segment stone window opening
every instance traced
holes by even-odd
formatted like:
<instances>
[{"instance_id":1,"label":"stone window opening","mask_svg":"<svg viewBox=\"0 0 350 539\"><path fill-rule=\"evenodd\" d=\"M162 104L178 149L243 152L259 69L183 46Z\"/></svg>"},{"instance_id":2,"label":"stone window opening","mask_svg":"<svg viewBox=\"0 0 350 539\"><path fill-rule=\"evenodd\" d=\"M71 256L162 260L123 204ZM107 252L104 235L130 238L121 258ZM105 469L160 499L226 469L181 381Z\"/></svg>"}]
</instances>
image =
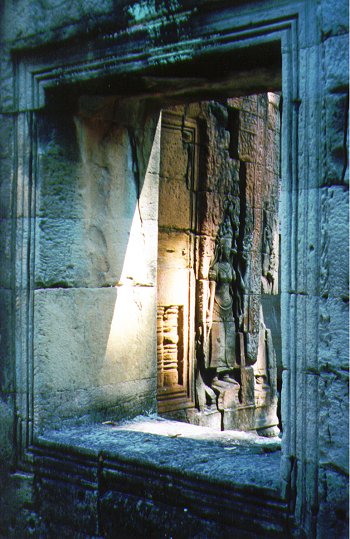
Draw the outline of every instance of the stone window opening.
<instances>
[{"instance_id":1,"label":"stone window opening","mask_svg":"<svg viewBox=\"0 0 350 539\"><path fill-rule=\"evenodd\" d=\"M55 393L45 390L57 381L62 390L75 395L73 403L92 391L97 405L96 419L117 421L157 410L162 417L220 429L260 430L260 434L277 434L277 368L270 330L261 317L262 305L277 318L278 304L268 307L278 291L278 220L280 133L279 95L271 92L217 100L197 101L193 98L182 105L175 104L163 105L160 117L159 103L111 97L80 97L76 106L64 113L57 112L57 99L51 99L46 111L38 113L38 170L36 258L36 309L38 359L49 357L47 372L37 375L36 409L38 432L63 424L74 424L74 406L67 406L60 395L58 419L45 412ZM204 335L210 322L205 318L210 308L210 289L222 278L221 243L230 245L228 272L236 280L230 290L230 320L214 320L214 331ZM60 373L61 342L45 338L50 328L62 323L62 335L82 348L81 362L68 346L67 381ZM135 383L142 395L130 405L117 398L118 388L127 395ZM155 335L150 332L155 296L150 292L157 283L157 352L153 343ZM211 341L228 331L223 357L217 358ZM79 324L79 307L93 305ZM154 385L152 358L157 357L157 389ZM85 357L93 363L80 381ZM96 362L99 347L105 350L105 357ZM140 324L145 330L135 339L134 331ZM152 259L158 250L157 277ZM231 359L224 358L226 345L230 350ZM266 353L270 353L272 364L267 367ZM259 419L256 407L267 412ZM88 339L93 333L98 337L93 344ZM141 343L150 359L145 361ZM63 243L63 234L72 240Z\"/></svg>"},{"instance_id":2,"label":"stone window opening","mask_svg":"<svg viewBox=\"0 0 350 539\"><path fill-rule=\"evenodd\" d=\"M242 278L246 278L248 267L260 295L262 284L270 292L270 258L263 249L251 258L252 245L265 243L272 231L263 232L264 204L247 206L249 181L261 180L259 164L242 159L245 136L259 137L247 129L237 136L234 147L227 126L237 125L224 114L233 107L233 116L253 120L243 104L270 107L267 93L223 102L203 101L192 104L162 106L162 113L152 103L112 98L80 97L78 112L62 115L48 111L38 113L39 178L36 259L35 324L36 362L47 367L36 372L34 403L36 414L34 460L36 484L46 505L40 509L45 519L50 507L57 505L56 484L52 474L59 476L64 461L65 477L61 488L66 498L98 499L96 525L89 503L81 506L82 515L93 522L83 529L99 529L99 533L115 536L121 526L130 531L136 522L149 527L149 503L154 504L157 523L173 514L170 507L178 488L181 493L180 510L207 534L208 519L218 519L213 489L225 498L218 524L220 530L244 529L283 530L286 526L286 505L280 494L280 440L255 435L257 425L263 430L277 427L277 399L265 406L272 382L276 384L276 373L260 366L248 365L247 375L241 358L225 372L216 372L221 363L198 365L203 353L200 330L201 312L206 312L212 280L230 277L242 270ZM253 305L260 333L252 339L260 352L269 345L267 328L260 328L260 306ZM243 269L230 259L246 244L247 262ZM233 295L232 310L241 308L244 321L244 304L250 306L251 293L241 304ZM256 494L266 513L266 519L256 515ZM234 346L246 347L245 335L236 335ZM54 205L64 199L69 215L60 215L61 204ZM232 330L233 313L223 330ZM261 218L247 219L248 210ZM258 264L261 272L254 274L253 264ZM55 516L49 526L60 526ZM253 417L263 410L263 420ZM128 517L137 511L135 523ZM74 515L69 525L77 527ZM279 190L273 182L266 187ZM228 344L232 346L232 334L228 335ZM198 488L202 502L197 505ZM256 234L252 222L260 226ZM169 194L176 193L176 204ZM97 468L97 480L91 478ZM183 522L178 516L171 522ZM64 272L67 286L62 286Z\"/></svg>"},{"instance_id":3,"label":"stone window opening","mask_svg":"<svg viewBox=\"0 0 350 539\"><path fill-rule=\"evenodd\" d=\"M118 77L114 78L109 95L104 95L104 80L99 91L88 82L73 87L68 100L60 84L45 89L45 103L32 113L32 123L27 124L24 116L19 117L18 130L30 129L33 147L35 188L31 190L32 236L29 267L31 271L30 316L19 320L30 336L26 360L29 374L33 370L32 386L25 401L18 398L19 459L28 470L34 457L37 478L44 490L52 454L57 464L71 454L73 470L76 452L99 463L99 468L105 470L126 456L138 459L140 444L147 443L147 463L162 474L167 460L159 451L171 454L177 449L169 443L172 438L181 441L181 450L190 456L186 470L191 479L198 465L211 483L228 480L231 489L236 490L237 471L230 468L231 445L238 448L240 475L244 499L251 485L267 493L266 503L276 499L276 518L285 522L286 504L281 492L289 461L280 476L281 446L249 442L249 432L242 446L237 437L232 444L226 444L225 421L236 414L221 414L242 401L242 378L238 368L233 382L219 377L215 388L210 387L215 377L211 366L204 375L204 399L199 403L199 386L194 379L184 388L185 375L177 377L181 387L174 400L181 400L187 413L216 416L215 431L190 423L191 433L199 428L205 436L193 445L187 424L180 422L188 436L164 428L164 435L136 432L139 415L154 415L157 411L157 344L156 340L158 221L159 172L161 135L160 110L166 116L177 103L191 103L210 98L220 101L228 95L258 95L253 92L281 87L280 64L267 73L249 74L247 85L244 73L236 80L213 82L203 89L201 80L193 87L180 77L179 96L173 95L174 80L146 78L136 82L144 86L139 97L125 96L125 87L134 88L131 77L129 86L121 78L122 91L118 93ZM215 212L217 227L234 238L236 213L228 206ZM167 301L160 304L168 321L185 320L184 303ZM209 248L207 274L198 280L209 281L209 271L220 276L221 268L215 268L216 256ZM237 160L237 141L226 136L230 160ZM234 386L231 395L223 395L220 416L213 410L228 383ZM232 129L237 123L240 115L231 111L227 124ZM192 229L205 221L196 212L192 212ZM193 127L185 130L185 146L188 154ZM248 164L243 164L237 177L242 184ZM200 191L205 205L213 191ZM264 391L265 380L263 371L256 380ZM252 466L248 471L244 464L252 451ZM223 469L214 466L215 456L219 454ZM182 462L174 461L174 474L184 466ZM197 305L199 284L194 289L193 305ZM185 349L185 338L178 335L178 342ZM162 411L161 415L179 411L175 409ZM192 323L197 324L199 317L196 312ZM216 234L208 234L215 244ZM109 504L107 491L103 503ZM281 59L278 52L273 61ZM155 93L154 84L161 86ZM140 466L147 466L141 458ZM212 394L212 403L206 401Z\"/></svg>"}]
</instances>

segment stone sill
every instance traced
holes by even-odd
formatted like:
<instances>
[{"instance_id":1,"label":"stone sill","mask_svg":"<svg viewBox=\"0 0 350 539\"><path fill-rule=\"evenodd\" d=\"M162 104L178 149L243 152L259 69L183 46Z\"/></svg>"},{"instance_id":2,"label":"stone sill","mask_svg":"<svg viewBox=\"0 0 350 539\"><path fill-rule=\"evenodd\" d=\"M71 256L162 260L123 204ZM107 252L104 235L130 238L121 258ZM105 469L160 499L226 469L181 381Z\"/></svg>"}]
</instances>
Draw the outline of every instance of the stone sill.
<instances>
[{"instance_id":1,"label":"stone sill","mask_svg":"<svg viewBox=\"0 0 350 539\"><path fill-rule=\"evenodd\" d=\"M151 513L155 527L161 520L164 524L157 531L163 536L174 531L175 521L181 524L177 536L191 537L194 527L212 537L224 537L235 530L245 537L285 537L287 528L287 505L280 497L280 438L262 438L254 434L235 431L218 432L211 429L159 418L140 417L121 424L108 423L47 432L38 439L34 452L34 466L37 483L42 490L42 499L46 500L42 511L52 521L56 513L66 514L64 503L60 512L57 500L57 485L61 484L62 500L66 497L74 506L75 500L92 496L97 509L95 525L90 524L94 510L84 509L79 520L87 537L103 529L98 535L112 538L121 523L129 533L148 525ZM74 530L77 524L75 520L68 525ZM49 506L56 506L53 514Z\"/></svg>"},{"instance_id":2,"label":"stone sill","mask_svg":"<svg viewBox=\"0 0 350 539\"><path fill-rule=\"evenodd\" d=\"M279 438L264 438L252 433L246 433L238 431L216 431L212 429L156 417L138 417L131 421L116 423L109 421L102 424L80 427L72 427L57 431L50 431L38 438L38 445L42 448L55 449L65 453L85 455L89 457L125 460L149 467L208 479L217 483L229 483L233 485L266 489L275 492L277 497L280 490L280 478L281 442Z\"/></svg>"}]
</instances>

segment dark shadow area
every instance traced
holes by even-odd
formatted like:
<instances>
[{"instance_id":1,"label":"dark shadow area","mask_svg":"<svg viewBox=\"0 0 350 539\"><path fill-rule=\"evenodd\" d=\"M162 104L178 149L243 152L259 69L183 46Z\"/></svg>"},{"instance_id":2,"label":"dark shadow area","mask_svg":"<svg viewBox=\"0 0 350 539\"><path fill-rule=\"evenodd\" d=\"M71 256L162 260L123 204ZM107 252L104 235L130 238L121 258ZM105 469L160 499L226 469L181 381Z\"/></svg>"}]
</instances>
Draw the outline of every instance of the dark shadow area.
<instances>
[{"instance_id":1,"label":"dark shadow area","mask_svg":"<svg viewBox=\"0 0 350 539\"><path fill-rule=\"evenodd\" d=\"M188 101L216 99L261 93L268 91L280 91L282 85L281 70L281 54L280 43L276 41L262 44L258 46L246 48L238 48L234 54L197 53L190 59L167 64L151 65L146 61L136 75L132 73L119 73L115 75L108 74L87 80L66 83L62 82L57 86L48 87L45 92L47 106L57 108L74 108L75 104L81 95L100 96L109 96L149 98L156 101L161 100L163 107L173 103L182 103Z\"/></svg>"}]
</instances>

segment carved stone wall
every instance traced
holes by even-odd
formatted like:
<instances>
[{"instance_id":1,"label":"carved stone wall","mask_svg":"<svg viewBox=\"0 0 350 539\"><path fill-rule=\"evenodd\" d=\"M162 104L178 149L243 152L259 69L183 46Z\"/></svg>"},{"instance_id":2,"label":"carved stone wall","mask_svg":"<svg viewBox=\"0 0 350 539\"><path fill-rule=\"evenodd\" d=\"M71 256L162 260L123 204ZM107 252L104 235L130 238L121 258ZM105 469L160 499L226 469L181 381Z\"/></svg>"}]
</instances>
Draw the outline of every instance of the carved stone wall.
<instances>
[{"instance_id":1,"label":"carved stone wall","mask_svg":"<svg viewBox=\"0 0 350 539\"><path fill-rule=\"evenodd\" d=\"M194 266L195 234L195 197L197 177L197 151L198 127L196 121L187 119L181 115L163 111L160 150L159 211L158 230L157 292L158 302L158 344L158 373L162 375L158 380L158 409L161 413L173 410L183 410L194 405L194 355L195 343L194 338L195 316L195 270ZM165 365L168 360L174 366L172 376L167 376ZM173 361L169 359L169 354L173 357Z\"/></svg>"},{"instance_id":2,"label":"carved stone wall","mask_svg":"<svg viewBox=\"0 0 350 539\"><path fill-rule=\"evenodd\" d=\"M200 102L167 110L163 115L161 156L158 279L158 295L169 294L176 281L174 296L181 293L181 268L185 250L178 249L180 235L190 240L192 248L188 265L197 280L188 281L188 295L196 298L196 312L192 311L188 320L189 328L195 323L195 332L189 331L189 339L196 351L195 368L188 371L193 384L196 379L196 407L181 415L179 411L171 416L197 423L227 429L257 429L265 433L277 433L277 365L271 332L265 326L261 300L261 294L278 294L279 242L278 206L280 186L280 130L279 95L270 93L242 98L234 98L219 102ZM228 310L208 314L214 281L217 290L222 294L227 280ZM222 248L217 244L225 238L229 245L230 254L225 262L218 253ZM196 145L191 144L190 124L196 132ZM170 272L170 256L173 260ZM214 302L220 301L216 295ZM220 342L220 350L215 342Z\"/></svg>"}]
</instances>

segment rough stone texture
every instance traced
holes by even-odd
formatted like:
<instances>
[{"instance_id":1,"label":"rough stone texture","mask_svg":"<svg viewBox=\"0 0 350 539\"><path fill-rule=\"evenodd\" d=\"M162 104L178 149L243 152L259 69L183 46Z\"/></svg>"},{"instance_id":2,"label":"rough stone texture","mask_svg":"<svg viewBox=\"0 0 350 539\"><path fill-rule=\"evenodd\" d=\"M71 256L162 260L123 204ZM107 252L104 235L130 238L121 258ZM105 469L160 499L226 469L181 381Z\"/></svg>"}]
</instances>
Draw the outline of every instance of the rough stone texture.
<instances>
[{"instance_id":1,"label":"rough stone texture","mask_svg":"<svg viewBox=\"0 0 350 539\"><path fill-rule=\"evenodd\" d=\"M0 455L0 470L3 469L9 468L9 465L13 462L14 458L13 435L13 402L8 398L6 403L1 397L0 402L0 434L1 438Z\"/></svg>"},{"instance_id":2,"label":"rough stone texture","mask_svg":"<svg viewBox=\"0 0 350 539\"><path fill-rule=\"evenodd\" d=\"M138 111L132 115L132 106L125 105L130 114L128 127L117 127L119 121L124 122L122 114L127 114L119 104L85 99L81 104L81 109L75 120L76 128L71 116L40 118L40 140L38 173L39 185L37 208L36 269L36 281L38 287L66 286L112 286L125 277L125 272L133 271L132 279L140 284L151 284L155 282L154 252L156 247L157 181L155 175L151 142L153 141L155 125L152 117L146 120L145 130L150 129L148 143L143 142L144 133L140 137L137 117ZM128 258L137 253L141 264L136 268L126 268Z\"/></svg>"},{"instance_id":3,"label":"rough stone texture","mask_svg":"<svg viewBox=\"0 0 350 539\"><path fill-rule=\"evenodd\" d=\"M244 537L282 537L287 528L286 506L278 501L276 475L270 471L278 468L280 456L280 440L267 440L255 435L229 431L222 433L199 427L147 417L139 417L130 423L97 425L92 428L76 428L47 433L41 439L35 459L36 480L35 493L42 520L48 533L59 534L64 537L79 534L103 536L141 537L148 533L165 536L191 537L200 531L203 536L228 537L238 527ZM216 495L224 492L224 506L218 511ZM75 466L77 455L68 457L74 447L79 453L79 467ZM260 505L259 516L254 513L257 501ZM234 477L235 489L230 485ZM267 472L271 478L266 482ZM128 461L123 457L128 452Z\"/></svg>"},{"instance_id":4,"label":"rough stone texture","mask_svg":"<svg viewBox=\"0 0 350 539\"><path fill-rule=\"evenodd\" d=\"M1 113L0 118L2 126L0 136L0 197L0 219L11 218L11 209L14 192L9 182L11 182L11 156L13 153L14 134L13 117Z\"/></svg>"},{"instance_id":5,"label":"rough stone texture","mask_svg":"<svg viewBox=\"0 0 350 539\"><path fill-rule=\"evenodd\" d=\"M34 297L34 383L35 387L34 416L37 431L79 415L85 420L112 415L131 417L145 409L154 410L155 346L155 265L154 260L157 247L157 161L159 157L159 127L156 133L156 119L146 111L128 103L124 107L109 100L88 100L81 100L79 113L75 119L76 131L71 117L40 118L39 181L36 228L36 291ZM143 131L136 119L141 115L145 122ZM119 121L125 122L128 116L128 126L117 127ZM148 132L147 142L142 141Z\"/></svg>"},{"instance_id":6,"label":"rough stone texture","mask_svg":"<svg viewBox=\"0 0 350 539\"><path fill-rule=\"evenodd\" d=\"M0 289L0 340L1 344L0 353L0 365L1 371L0 390L0 394L6 395L13 394L14 390L14 366L12 363L11 359L13 351L13 341L11 331L13 294L11 290L5 289Z\"/></svg>"},{"instance_id":7,"label":"rough stone texture","mask_svg":"<svg viewBox=\"0 0 350 539\"><path fill-rule=\"evenodd\" d=\"M126 287L112 288L107 289L41 290L36 292L35 299L36 308L35 315L36 325L34 379L36 390L36 398L35 405L37 426L40 430L53 422L58 425L60 418L76 417L77 413L84 415L95 408L102 411L110 407L128 409L127 415L131 416L141 411L137 396L139 392L143 394L143 400L150 403L154 402L152 377L154 376L154 340L152 334L148 329L148 320L153 320L154 300L149 302L149 289ZM122 386L130 382L134 382L130 388L132 393L128 399ZM144 332L139 329L144 325ZM135 333L135 326L140 330Z\"/></svg>"},{"instance_id":8,"label":"rough stone texture","mask_svg":"<svg viewBox=\"0 0 350 539\"><path fill-rule=\"evenodd\" d=\"M1 487L0 492L1 515L0 522L0 537L4 538L9 538L22 537L26 539L30 537L42 537L41 532L45 531L37 512L31 509L33 505L33 478L32 474L20 473L11 474L0 472Z\"/></svg>"},{"instance_id":9,"label":"rough stone texture","mask_svg":"<svg viewBox=\"0 0 350 539\"><path fill-rule=\"evenodd\" d=\"M319 4L319 17L322 34L324 39L334 35L348 34L349 6L347 2L343 0L337 2L335 10L333 5L332 7L326 0L322 0Z\"/></svg>"}]
</instances>

